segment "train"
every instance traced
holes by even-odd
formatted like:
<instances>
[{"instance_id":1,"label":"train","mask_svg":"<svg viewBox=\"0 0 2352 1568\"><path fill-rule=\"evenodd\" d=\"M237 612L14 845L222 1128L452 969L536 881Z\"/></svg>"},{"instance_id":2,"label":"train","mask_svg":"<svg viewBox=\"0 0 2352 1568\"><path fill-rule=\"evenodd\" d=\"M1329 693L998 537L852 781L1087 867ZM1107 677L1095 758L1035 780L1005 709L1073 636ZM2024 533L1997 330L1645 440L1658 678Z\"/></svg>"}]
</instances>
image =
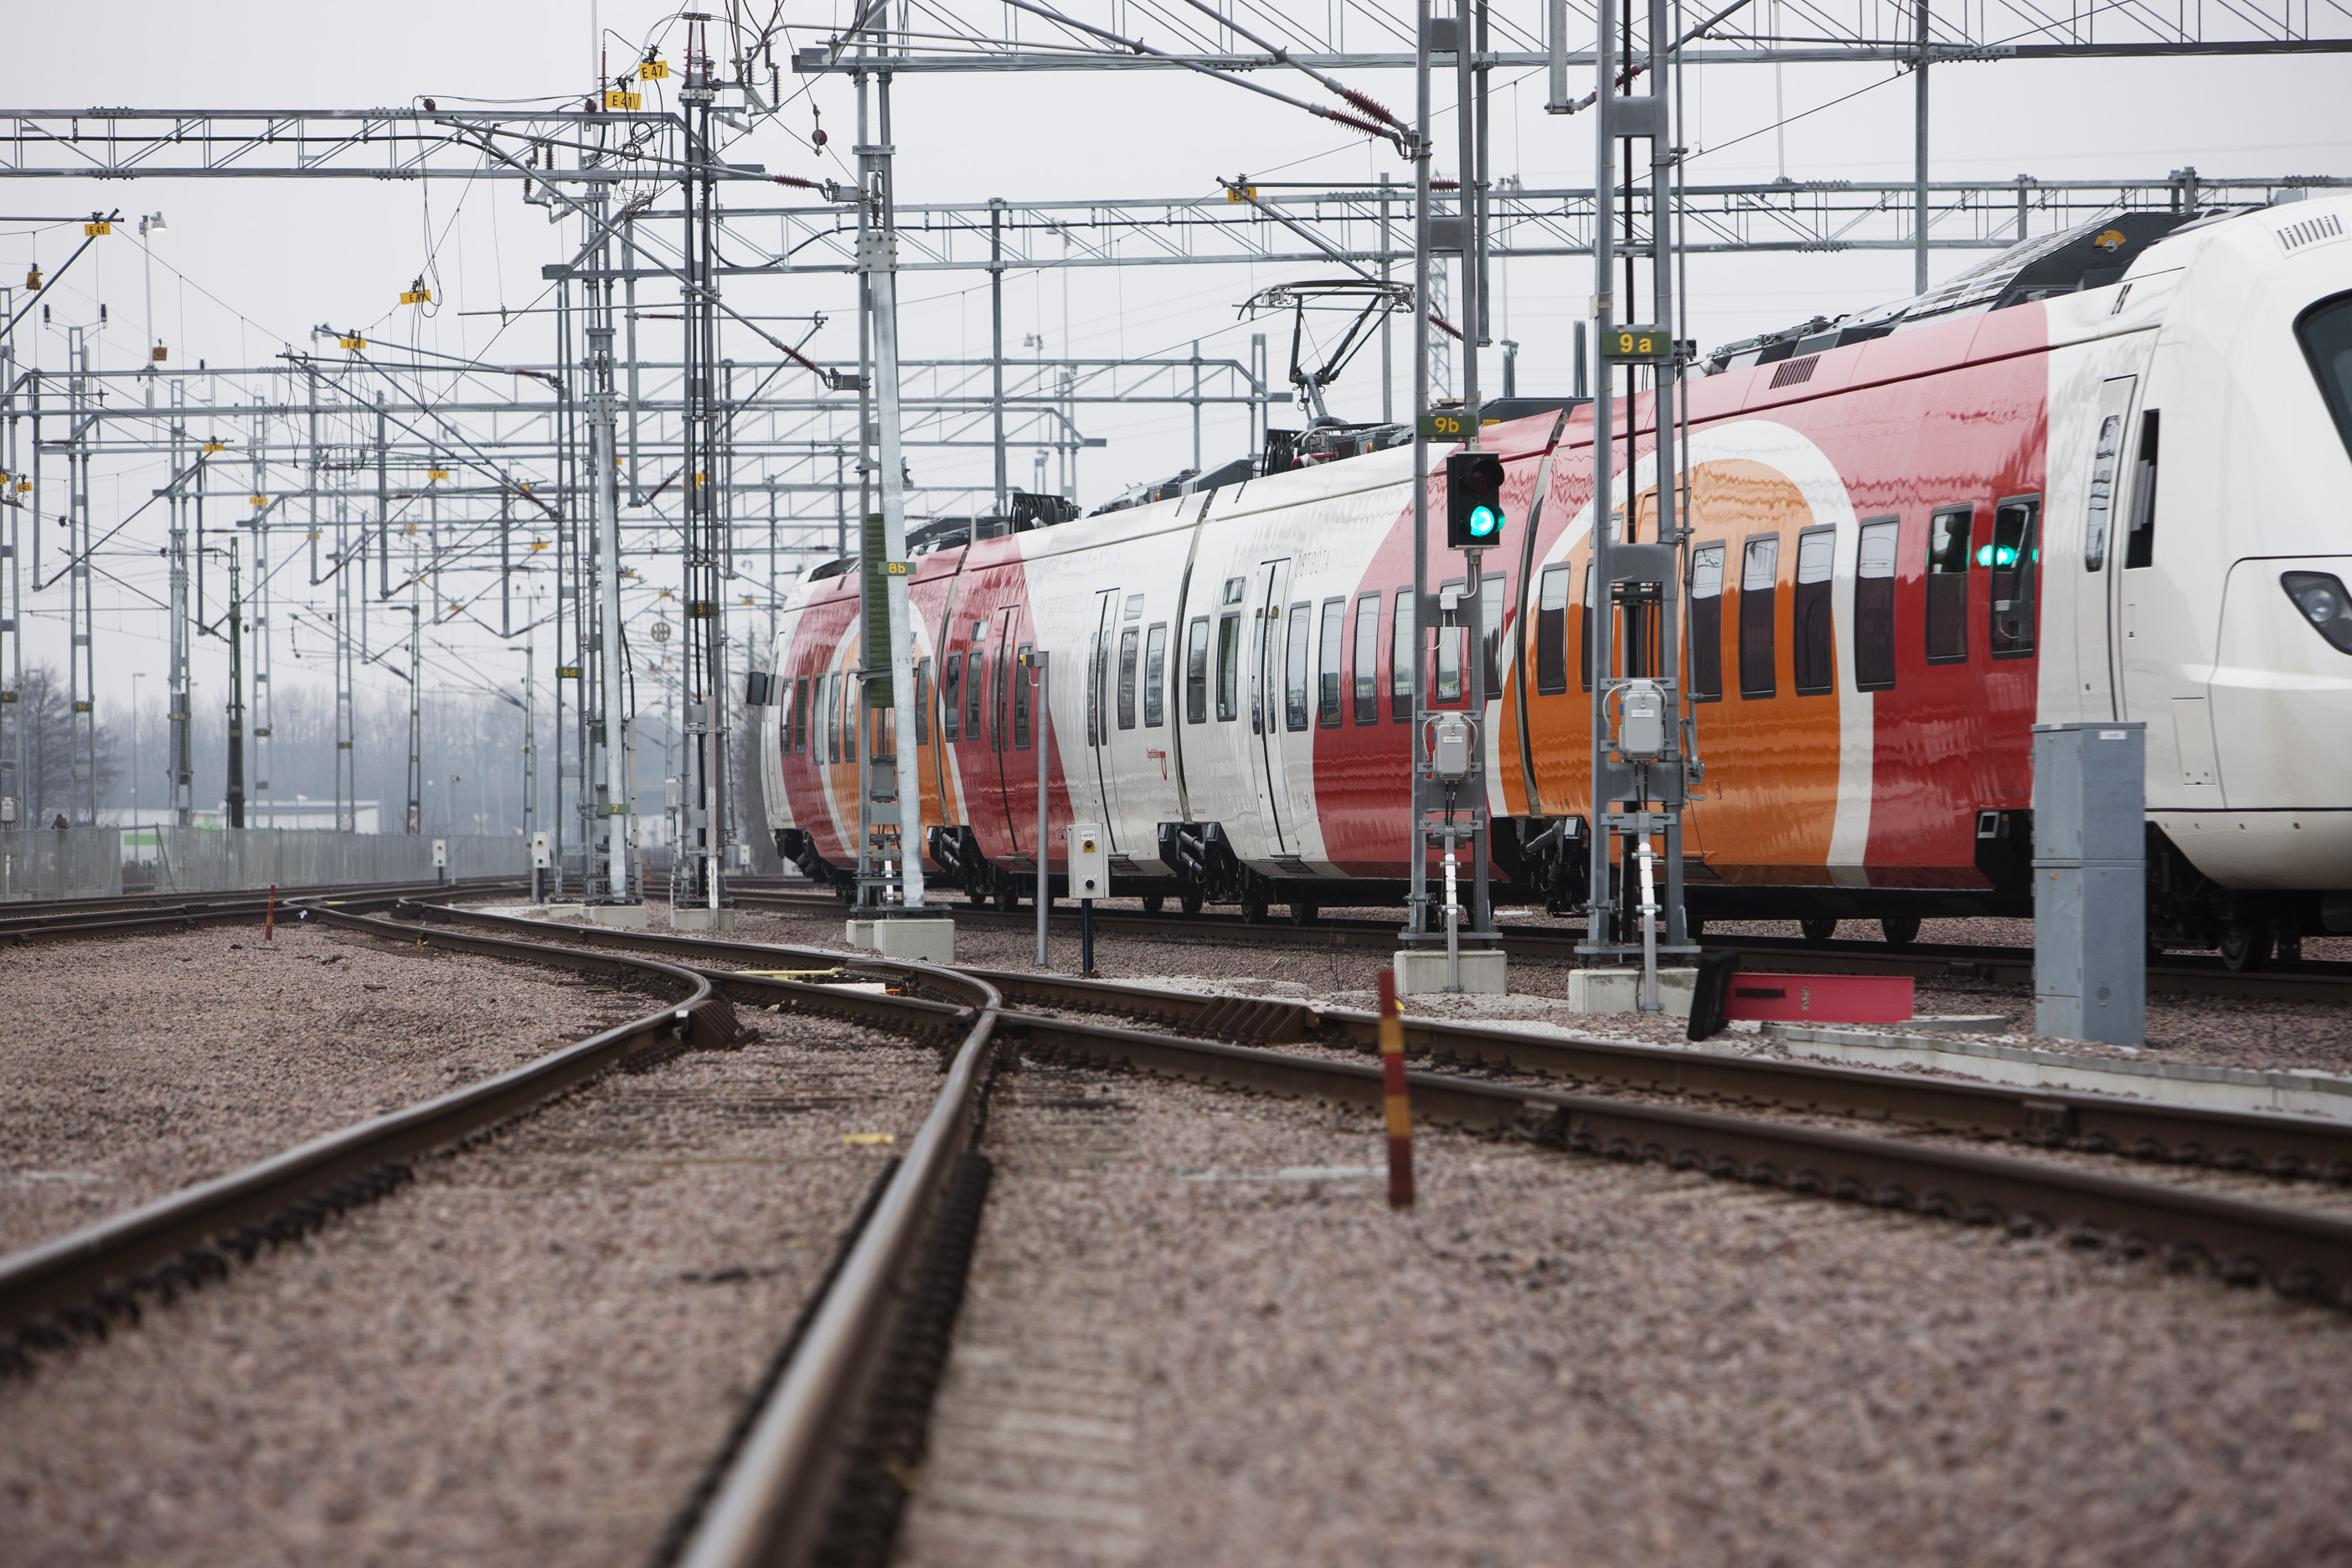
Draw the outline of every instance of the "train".
<instances>
[{"instance_id":1,"label":"train","mask_svg":"<svg viewBox=\"0 0 2352 1568\"><path fill-rule=\"evenodd\" d=\"M2296 959L2305 935L2352 930L2352 198L2316 195L2239 213L2129 212L2022 242L1916 299L1733 344L1685 376L1683 709L1704 777L1685 815L1685 901L1692 921L1793 918L1815 935L1874 918L1888 942L1915 941L1920 919L2032 912L2032 726L2084 720L2144 721L2150 944L2216 950L2235 969ZM914 695L927 875L977 902L1018 900L1073 820L1103 826L1116 894L1265 918L1397 900L1410 873L1411 662L1441 587L1463 583L1463 560L1432 526L1428 606L1413 603L1410 447L1331 437L1140 493L1115 510L931 526L909 535L920 647ZM1528 410L1490 407L1480 446L1504 462L1505 547L1486 553L1466 657L1485 662L1484 769L1495 898L1569 913L1585 898L1588 773L1593 408L1570 399ZM761 686L761 798L780 853L812 876L846 888L856 864L861 573L847 560L816 570L787 600ZM1618 538L1655 533L1654 421L1648 395L1614 405ZM1049 653L1045 706L1034 712L1030 654ZM1432 452L1430 517L1444 518L1443 455ZM1634 659L1655 623L1620 630ZM1040 762L1050 827L1037 842Z\"/></svg>"}]
</instances>

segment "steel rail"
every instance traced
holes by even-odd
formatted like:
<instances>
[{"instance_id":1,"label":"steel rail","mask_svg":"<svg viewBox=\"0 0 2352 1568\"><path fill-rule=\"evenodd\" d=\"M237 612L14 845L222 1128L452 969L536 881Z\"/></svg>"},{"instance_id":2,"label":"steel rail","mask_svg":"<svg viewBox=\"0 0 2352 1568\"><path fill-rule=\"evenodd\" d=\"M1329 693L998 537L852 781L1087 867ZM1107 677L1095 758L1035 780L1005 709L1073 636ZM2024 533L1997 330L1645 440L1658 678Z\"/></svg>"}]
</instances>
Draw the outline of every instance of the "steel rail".
<instances>
[{"instance_id":1,"label":"steel rail","mask_svg":"<svg viewBox=\"0 0 2352 1568\"><path fill-rule=\"evenodd\" d=\"M1553 1037L1409 1014L1403 1020L1408 1051L1478 1068L1797 1111L1851 1115L1945 1132L2283 1177L2352 1183L2352 1124L2324 1117L2178 1105L2152 1100L1760 1057L1748 1057L1575 1037ZM1191 993L1060 975L958 966L1013 1002L1141 1018L1239 1044L1266 1046L1305 1041L1358 1050L1377 1049L1375 1016L1285 999ZM756 984L752 978L712 966L721 959L772 967L778 958L888 973L905 965L816 949L613 929L556 926L509 916L435 905L434 920L488 921L682 958L727 991Z\"/></svg>"},{"instance_id":2,"label":"steel rail","mask_svg":"<svg viewBox=\"0 0 2352 1568\"><path fill-rule=\"evenodd\" d=\"M241 889L215 895L170 894L44 903L38 914L0 915L0 941L18 943L65 936L136 934L142 918L155 931L179 930L204 924L235 923L265 914L271 899L266 890ZM521 879L491 878L446 883L410 882L278 889L274 901L291 917L296 905L325 899L345 903L405 899L440 893L472 895L521 887Z\"/></svg>"},{"instance_id":3,"label":"steel rail","mask_svg":"<svg viewBox=\"0 0 2352 1568\"><path fill-rule=\"evenodd\" d=\"M126 1291L142 1284L166 1289L221 1270L217 1245L248 1257L268 1240L299 1233L331 1208L388 1189L403 1160L449 1145L553 1098L649 1047L684 1039L692 1032L733 1034L731 1012L699 973L656 960L586 952L572 952L469 933L430 931L313 903L306 906L314 918L352 930L576 969L620 969L655 975L679 988L684 999L483 1081L323 1135L290 1150L0 1259L0 1331L37 1330L44 1319L61 1315L68 1327L99 1327L104 1312L136 1305Z\"/></svg>"},{"instance_id":4,"label":"steel rail","mask_svg":"<svg viewBox=\"0 0 2352 1568\"><path fill-rule=\"evenodd\" d=\"M2352 1220L2067 1168L2038 1161L1660 1105L1515 1087L1423 1071L1407 1074L1416 1117L1479 1133L1514 1135L1571 1151L1702 1171L1712 1176L1977 1224L2005 1224L2021 1235L2057 1230L2075 1242L2109 1245L2127 1255L2161 1254L2171 1267L2209 1271L2233 1283L2268 1282L2284 1294L2352 1306ZM1008 1011L999 1030L1029 1054L1130 1068L1241 1089L1378 1108L1384 1095L1381 1068Z\"/></svg>"},{"instance_id":5,"label":"steel rail","mask_svg":"<svg viewBox=\"0 0 2352 1568\"><path fill-rule=\"evenodd\" d=\"M2352 1124L2316 1116L2187 1106L2130 1097L1940 1078L1873 1068L1574 1037L1557 1037L1409 1014L1402 1019L1407 1050L1443 1061L1589 1084L1682 1095L1727 1103L1860 1116L1934 1131L2285 1177L2352 1184ZM974 970L1013 1001L1150 1018L1243 1045L1306 1042L1377 1052L1377 1015L1275 998L1202 995L1063 976Z\"/></svg>"},{"instance_id":6,"label":"steel rail","mask_svg":"<svg viewBox=\"0 0 2352 1568\"><path fill-rule=\"evenodd\" d=\"M1801 958L1818 972L1901 974L2031 986L2034 956L2029 948L1918 944L1895 948L1878 942L1833 941L1817 945L1796 938L1719 935L1701 938L1706 951L1752 953L1762 959ZM1251 924L1236 915L1136 912L1097 909L1093 917L1097 931L1168 940L1246 940L1307 947L1381 949L1394 946L1398 926L1391 921L1321 919L1307 925L1282 921ZM2175 954L2146 970L2150 994L2352 1002L2352 964L2308 960L2291 971L2231 972L2217 960ZM1500 946L1514 956L1570 960L1581 930L1526 929L1505 923ZM733 887L740 905L809 914L847 914L847 907L830 896ZM1027 928L1034 922L1033 910L1014 914L956 904L954 918L981 925ZM1056 905L1049 913L1056 927L1076 927L1079 914Z\"/></svg>"},{"instance_id":7,"label":"steel rail","mask_svg":"<svg viewBox=\"0 0 2352 1568\"><path fill-rule=\"evenodd\" d=\"M991 1068L1002 995L988 980L963 971L908 961L852 959L835 953L600 927L576 927L488 910L448 908L439 903L408 906L431 941L562 952L578 950L539 945L554 939L709 960L721 955L759 964L763 972L694 971L709 984L755 1002L766 999L936 1037L963 1026L947 1061L941 1089L844 1257L772 1390L748 1422L675 1562L688 1568L739 1568L810 1561L831 1521L867 1395L885 1370L908 1296L908 1285L929 1246L950 1176L975 1136ZM900 977L966 1001L960 1005L924 996L873 994L781 976L773 972L778 957L796 958L814 967ZM514 937L478 936L451 930L458 924L489 926Z\"/></svg>"}]
</instances>

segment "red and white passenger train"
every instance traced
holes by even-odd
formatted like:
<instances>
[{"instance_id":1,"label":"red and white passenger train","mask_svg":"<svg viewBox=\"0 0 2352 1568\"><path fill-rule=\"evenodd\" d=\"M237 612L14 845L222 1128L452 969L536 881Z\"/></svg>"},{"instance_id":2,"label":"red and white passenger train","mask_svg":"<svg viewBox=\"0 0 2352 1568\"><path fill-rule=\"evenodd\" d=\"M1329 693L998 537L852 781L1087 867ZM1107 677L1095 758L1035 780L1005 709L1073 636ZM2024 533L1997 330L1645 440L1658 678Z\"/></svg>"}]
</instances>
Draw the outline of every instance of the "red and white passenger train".
<instances>
[{"instance_id":1,"label":"red and white passenger train","mask_svg":"<svg viewBox=\"0 0 2352 1568\"><path fill-rule=\"evenodd\" d=\"M2025 245L1901 307L1741 346L1688 384L1692 544L1685 584L1685 686L1706 780L1685 819L1692 917L1879 917L1898 941L1925 915L2031 911L2031 725L2105 718L2146 721L2151 939L2253 963L2317 931L2352 928L2352 201L2338 196L2205 220L2143 213ZM1072 819L1106 826L1117 892L1266 909L1392 898L1410 868L1411 452L1398 447L1206 488L1130 509L930 550L912 580L924 658L917 720L930 874L1008 904L1034 879L1039 737L1049 733L1050 857ZM1594 465L1589 405L1493 426L1485 443L1507 466L1507 546L1486 556L1486 768L1497 892L1570 909L1583 897L1583 850L1554 825L1588 816L1584 584ZM855 671L861 651L857 574L840 570L799 590L773 653L764 800L781 850L813 874L836 879L856 865ZM1648 400L1633 404L1634 540L1655 527ZM1029 648L1053 653L1049 731L1015 668ZM1437 526L1426 575L1433 590L1463 570ZM1611 468L1627 470L1622 405Z\"/></svg>"}]
</instances>

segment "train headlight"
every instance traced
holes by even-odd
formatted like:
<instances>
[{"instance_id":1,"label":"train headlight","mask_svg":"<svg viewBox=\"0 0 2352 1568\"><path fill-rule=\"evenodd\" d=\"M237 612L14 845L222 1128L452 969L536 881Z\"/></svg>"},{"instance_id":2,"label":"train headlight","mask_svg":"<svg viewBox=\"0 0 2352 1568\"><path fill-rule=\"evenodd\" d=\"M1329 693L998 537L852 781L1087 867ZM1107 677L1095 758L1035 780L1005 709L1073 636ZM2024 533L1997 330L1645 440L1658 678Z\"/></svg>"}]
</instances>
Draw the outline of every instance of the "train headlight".
<instances>
[{"instance_id":1,"label":"train headlight","mask_svg":"<svg viewBox=\"0 0 2352 1568\"><path fill-rule=\"evenodd\" d=\"M2326 640L2339 651L2352 655L2352 597L2342 580L2335 574L2311 572L2287 572L2281 574L2281 585L2304 616Z\"/></svg>"}]
</instances>

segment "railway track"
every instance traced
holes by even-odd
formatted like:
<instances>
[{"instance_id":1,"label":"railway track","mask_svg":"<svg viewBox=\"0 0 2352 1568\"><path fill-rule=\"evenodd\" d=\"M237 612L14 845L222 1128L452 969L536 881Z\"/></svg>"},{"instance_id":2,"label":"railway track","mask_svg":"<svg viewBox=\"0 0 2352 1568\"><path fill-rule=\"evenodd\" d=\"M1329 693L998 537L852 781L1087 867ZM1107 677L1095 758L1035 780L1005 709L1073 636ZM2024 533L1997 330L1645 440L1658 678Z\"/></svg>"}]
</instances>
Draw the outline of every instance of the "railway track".
<instances>
[{"instance_id":1,"label":"railway track","mask_svg":"<svg viewBox=\"0 0 2352 1568\"><path fill-rule=\"evenodd\" d=\"M698 1568L807 1559L828 1532L872 1524L883 1388L908 1356L939 1355L941 1330L919 1320L927 1288L977 1221L974 1145L991 1074L1003 1055L1089 1064L1378 1110L1383 1088L1370 1049L1371 1016L1277 1000L1183 994L1060 976L950 969L796 948L553 923L411 900L386 915L311 905L315 919L404 941L575 969L619 969L662 980L677 995L667 1006L487 1082L369 1122L0 1263L0 1323L33 1345L74 1328L100 1327L142 1288L164 1294L398 1181L402 1160L475 1134L633 1057L732 1037L732 1005L777 1006L875 1026L936 1044L945 1069L934 1104L849 1237L675 1541L672 1560ZM2032 1092L1859 1069L1525 1035L1431 1019L1408 1019L1408 1045L1430 1063L1548 1078L1561 1089L1418 1068L1409 1078L1423 1121L1570 1152L1703 1171L1717 1178L2072 1240L2340 1306L2352 1306L2352 1220L2082 1170L2032 1157L2032 1149L2069 1146L2279 1175L2352 1183L2352 1130L2313 1118L2179 1109L2098 1096ZM1776 1107L2022 1145L2025 1155L1737 1113ZM1585 1091L1612 1088L1663 1092L1672 1104ZM815 982L885 980L887 992Z\"/></svg>"},{"instance_id":2,"label":"railway track","mask_svg":"<svg viewBox=\"0 0 2352 1568\"><path fill-rule=\"evenodd\" d=\"M244 890L207 895L147 895L116 899L45 901L36 904L0 907L27 912L0 914L0 943L20 945L32 942L96 935L161 933L214 924L243 923L265 914L274 900L268 890ZM348 905L443 893L469 896L521 888L522 879L483 879L446 884L416 882L277 889L274 903L287 920L320 902Z\"/></svg>"},{"instance_id":3,"label":"railway track","mask_svg":"<svg viewBox=\"0 0 2352 1568\"><path fill-rule=\"evenodd\" d=\"M2029 987L2034 983L2032 948L1916 943L1895 948L1883 942L1835 940L1819 944L1799 939L1741 935L1701 938L1708 952L1738 952L1762 961L1802 961L1811 972L1892 974ZM1280 921L1255 924L1231 914L1096 910L1097 933L1180 941L1274 942L1309 947L1386 949L1395 946L1398 924L1387 920L1319 918L1307 925ZM2147 969L2149 994L2298 1001L2352 1002L2352 963L2305 960L2290 969L2233 973L2216 958L2174 953ZM1574 963L1582 928L1535 927L1504 921L1501 945L1512 955ZM830 896L754 888L734 892L740 906L791 913L845 917L847 907ZM958 921L992 928L1034 930L1034 908L1010 912L957 903L950 907ZM1048 913L1052 930L1076 930L1079 910L1056 904Z\"/></svg>"}]
</instances>

